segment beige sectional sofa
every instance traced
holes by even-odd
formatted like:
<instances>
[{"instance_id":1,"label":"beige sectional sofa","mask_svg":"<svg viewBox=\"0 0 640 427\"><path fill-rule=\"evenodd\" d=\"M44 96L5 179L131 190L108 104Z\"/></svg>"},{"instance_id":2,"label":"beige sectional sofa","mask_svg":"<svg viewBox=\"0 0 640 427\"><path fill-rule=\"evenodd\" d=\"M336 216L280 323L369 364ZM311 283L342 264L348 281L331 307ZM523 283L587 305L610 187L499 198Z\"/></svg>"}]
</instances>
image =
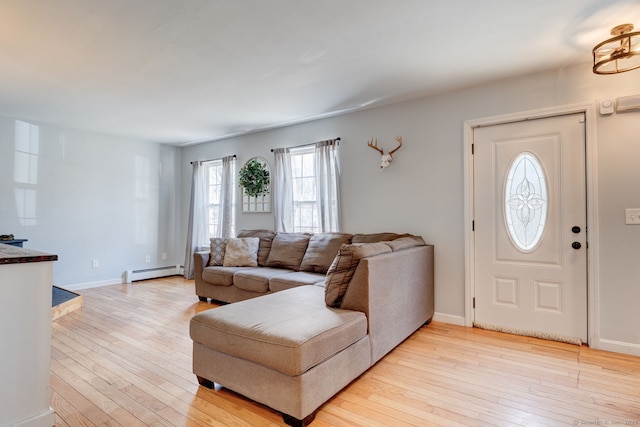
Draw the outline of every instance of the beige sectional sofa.
<instances>
[{"instance_id":1,"label":"beige sectional sofa","mask_svg":"<svg viewBox=\"0 0 640 427\"><path fill-rule=\"evenodd\" d=\"M216 383L281 412L289 425L306 425L311 422L320 406L370 367L420 327L429 323L434 313L433 296L433 266L434 248L415 236L388 234L347 236L347 242L340 243L328 267L318 251L306 258L317 271L300 271L307 251L330 246L333 240L330 235L309 238L298 268L277 267L281 241L293 242L301 237L261 231L242 231L241 235L261 233L260 245L263 265L255 267L207 266L203 254L195 254L202 260L200 273L196 262L196 292L198 296L234 303L201 312L193 317L190 324L190 334L193 341L193 370L202 386L211 387ZM269 267L269 252L276 251Z\"/></svg>"}]
</instances>

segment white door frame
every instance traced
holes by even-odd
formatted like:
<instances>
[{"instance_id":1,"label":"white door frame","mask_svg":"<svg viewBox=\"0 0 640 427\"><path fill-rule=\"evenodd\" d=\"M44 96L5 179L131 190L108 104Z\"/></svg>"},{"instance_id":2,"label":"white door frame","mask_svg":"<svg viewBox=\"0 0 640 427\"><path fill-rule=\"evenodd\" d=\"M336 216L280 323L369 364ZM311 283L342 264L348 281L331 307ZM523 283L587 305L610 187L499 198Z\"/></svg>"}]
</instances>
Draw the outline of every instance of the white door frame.
<instances>
[{"instance_id":1,"label":"white door frame","mask_svg":"<svg viewBox=\"0 0 640 427\"><path fill-rule=\"evenodd\" d=\"M585 113L586 160L587 212L587 236L588 240L587 263L587 311L588 345L593 348L599 348L600 335L599 322L600 315L599 306L599 236L597 224L598 212L597 168L596 121L596 106L595 102L584 103L553 107L469 120L464 122L464 182L465 254L465 326L472 327L474 318L473 299L475 292L475 277L474 266L475 242L472 228L474 199L474 177L472 148L474 132L474 128L479 127L577 113Z\"/></svg>"}]
</instances>

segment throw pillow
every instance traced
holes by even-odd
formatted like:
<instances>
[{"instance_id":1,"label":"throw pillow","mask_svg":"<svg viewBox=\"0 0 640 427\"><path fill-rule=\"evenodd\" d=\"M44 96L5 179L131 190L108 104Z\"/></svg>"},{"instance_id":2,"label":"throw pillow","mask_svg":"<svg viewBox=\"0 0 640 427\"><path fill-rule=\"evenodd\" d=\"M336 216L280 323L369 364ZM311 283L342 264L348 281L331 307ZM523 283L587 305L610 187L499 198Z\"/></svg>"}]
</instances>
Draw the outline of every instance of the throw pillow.
<instances>
[{"instance_id":1,"label":"throw pillow","mask_svg":"<svg viewBox=\"0 0 640 427\"><path fill-rule=\"evenodd\" d=\"M391 252L391 248L387 244L378 242L379 243L366 243L343 245L329 268L325 282L325 303L331 307L340 307L343 298L347 290L350 281L361 259L367 257Z\"/></svg>"},{"instance_id":2,"label":"throw pillow","mask_svg":"<svg viewBox=\"0 0 640 427\"><path fill-rule=\"evenodd\" d=\"M228 239L226 238L210 238L210 255L208 265L211 266L222 266L224 261L225 251L226 246Z\"/></svg>"},{"instance_id":3,"label":"throw pillow","mask_svg":"<svg viewBox=\"0 0 640 427\"><path fill-rule=\"evenodd\" d=\"M317 273L326 274L331 264L342 245L350 243L352 235L344 233L321 233L312 235L300 266L300 271L308 271Z\"/></svg>"},{"instance_id":4,"label":"throw pillow","mask_svg":"<svg viewBox=\"0 0 640 427\"><path fill-rule=\"evenodd\" d=\"M257 256L259 245L259 238L255 237L251 237L247 238L230 238L226 245L223 266L228 267L257 267Z\"/></svg>"},{"instance_id":5,"label":"throw pillow","mask_svg":"<svg viewBox=\"0 0 640 427\"><path fill-rule=\"evenodd\" d=\"M237 237L241 238L252 237L258 237L260 240L257 259L258 265L265 266L267 261L267 258L271 249L272 241L276 234L274 231L262 229L257 229L253 230L242 230L238 233Z\"/></svg>"},{"instance_id":6,"label":"throw pillow","mask_svg":"<svg viewBox=\"0 0 640 427\"><path fill-rule=\"evenodd\" d=\"M271 249L265 265L269 267L283 268L298 271L309 241L311 235L304 233L277 233L272 242Z\"/></svg>"}]
</instances>

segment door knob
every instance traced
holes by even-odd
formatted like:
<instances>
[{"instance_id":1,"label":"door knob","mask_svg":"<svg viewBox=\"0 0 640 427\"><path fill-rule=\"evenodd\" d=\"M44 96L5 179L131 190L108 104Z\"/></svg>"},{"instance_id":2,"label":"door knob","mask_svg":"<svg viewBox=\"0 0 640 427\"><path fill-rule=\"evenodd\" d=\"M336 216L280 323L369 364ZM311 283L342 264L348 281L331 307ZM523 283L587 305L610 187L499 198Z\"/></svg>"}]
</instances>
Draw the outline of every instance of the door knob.
<instances>
[{"instance_id":1,"label":"door knob","mask_svg":"<svg viewBox=\"0 0 640 427\"><path fill-rule=\"evenodd\" d=\"M581 229L579 226L573 226L571 230L572 230L572 232L576 234L579 233L580 233Z\"/></svg>"},{"instance_id":2,"label":"door knob","mask_svg":"<svg viewBox=\"0 0 640 427\"><path fill-rule=\"evenodd\" d=\"M577 250L581 248L581 243L577 242L573 242L572 244L572 248Z\"/></svg>"}]
</instances>

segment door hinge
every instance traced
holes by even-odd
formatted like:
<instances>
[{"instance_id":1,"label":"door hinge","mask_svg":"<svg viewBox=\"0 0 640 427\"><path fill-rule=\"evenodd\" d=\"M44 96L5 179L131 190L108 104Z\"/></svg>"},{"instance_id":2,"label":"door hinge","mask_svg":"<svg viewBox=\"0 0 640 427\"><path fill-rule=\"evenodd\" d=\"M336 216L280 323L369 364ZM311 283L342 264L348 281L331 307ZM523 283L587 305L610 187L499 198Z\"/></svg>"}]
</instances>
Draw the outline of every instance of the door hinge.
<instances>
[{"instance_id":1,"label":"door hinge","mask_svg":"<svg viewBox=\"0 0 640 427\"><path fill-rule=\"evenodd\" d=\"M475 231L475 222L476 221L472 220L472 231Z\"/></svg>"},{"instance_id":2,"label":"door hinge","mask_svg":"<svg viewBox=\"0 0 640 427\"><path fill-rule=\"evenodd\" d=\"M472 144L471 148L472 154L473 156L474 154L474 150L475 144Z\"/></svg>"},{"instance_id":3,"label":"door hinge","mask_svg":"<svg viewBox=\"0 0 640 427\"><path fill-rule=\"evenodd\" d=\"M472 308L475 309L476 305L476 301L475 297L473 297L472 302Z\"/></svg>"}]
</instances>

